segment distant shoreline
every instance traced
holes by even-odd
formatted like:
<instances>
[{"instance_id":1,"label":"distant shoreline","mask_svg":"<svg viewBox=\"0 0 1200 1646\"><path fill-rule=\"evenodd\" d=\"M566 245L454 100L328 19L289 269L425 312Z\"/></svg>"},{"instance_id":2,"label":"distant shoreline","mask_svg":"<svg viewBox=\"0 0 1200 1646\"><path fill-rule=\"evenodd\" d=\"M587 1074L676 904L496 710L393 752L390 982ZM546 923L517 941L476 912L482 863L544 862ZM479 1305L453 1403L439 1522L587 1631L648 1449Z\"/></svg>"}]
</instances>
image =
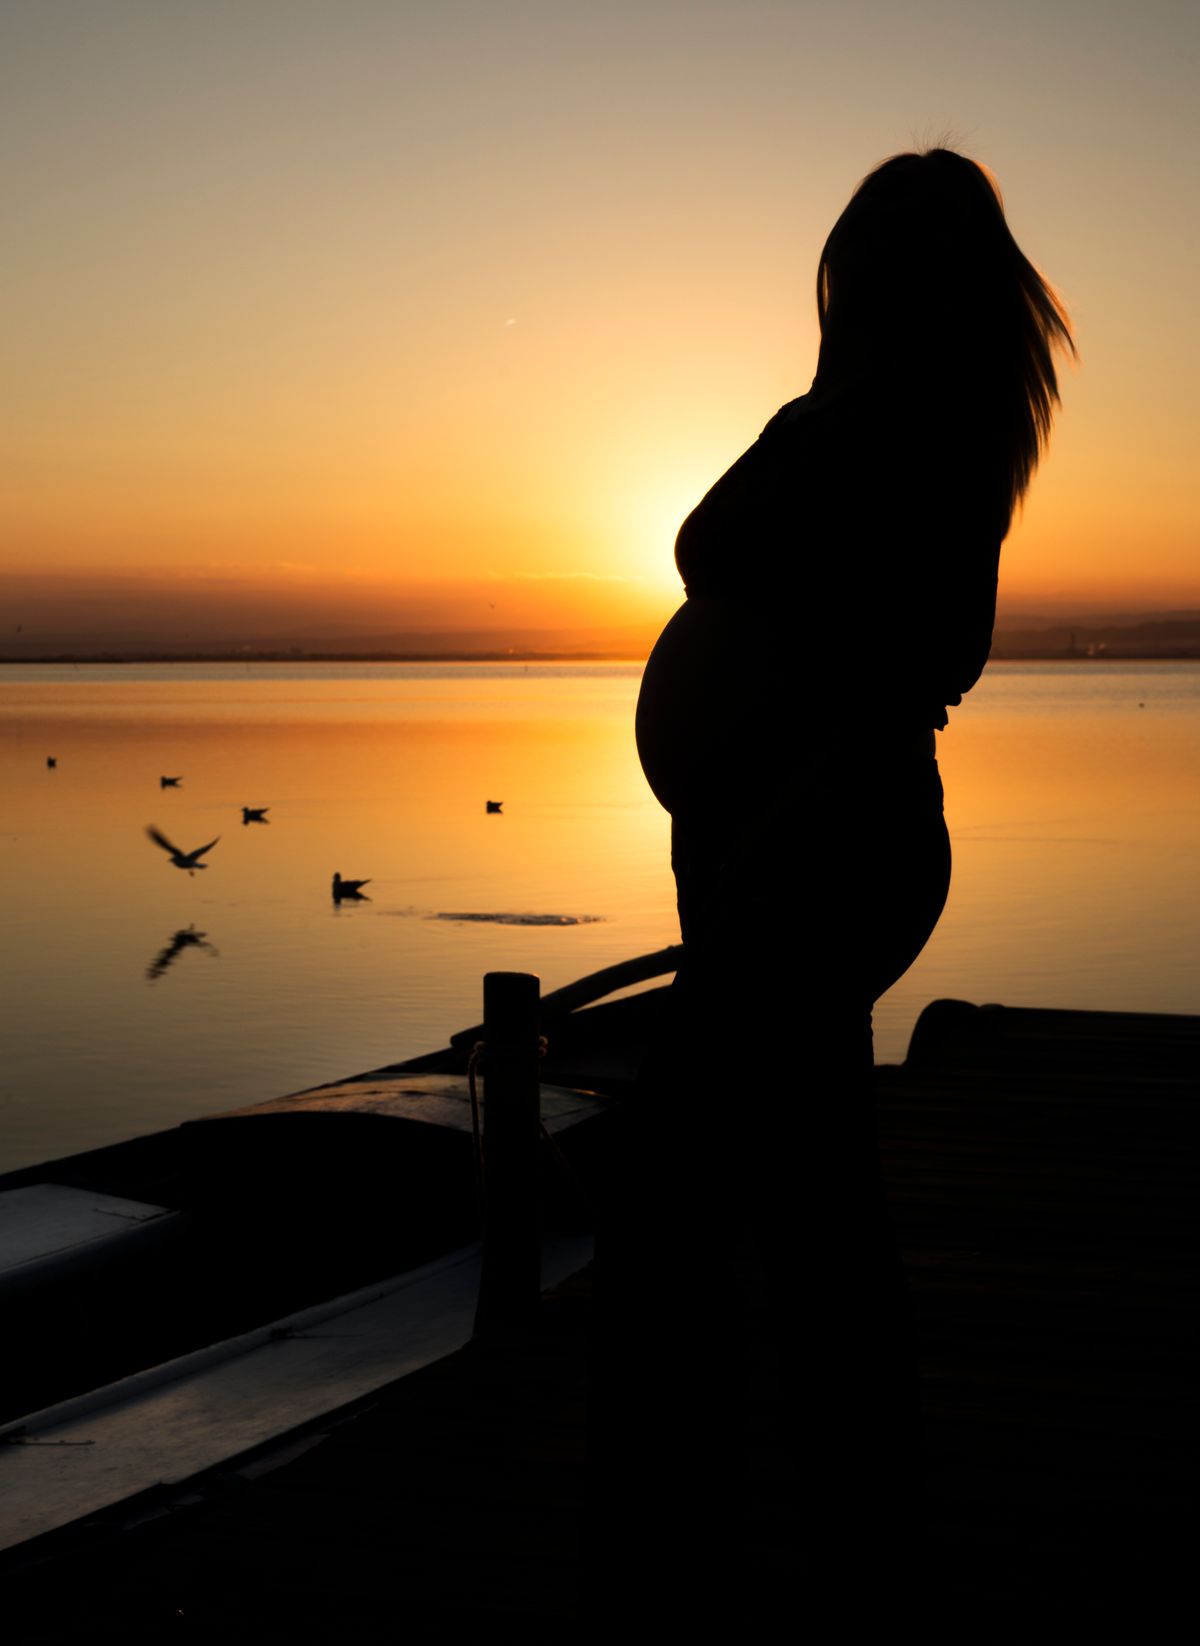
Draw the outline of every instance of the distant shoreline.
<instances>
[{"instance_id":1,"label":"distant shoreline","mask_svg":"<svg viewBox=\"0 0 1200 1646\"><path fill-rule=\"evenodd\" d=\"M286 652L63 654L22 657L0 656L0 666L51 665L74 665L217 664L221 665L260 663L291 664L357 664L380 663L418 664L477 663L620 663L643 664L646 658L604 653L506 651L426 653L388 652L352 653L330 652Z\"/></svg>"},{"instance_id":2,"label":"distant shoreline","mask_svg":"<svg viewBox=\"0 0 1200 1646\"><path fill-rule=\"evenodd\" d=\"M541 631L449 631L437 629L354 635L287 631L216 640L207 629L185 636L162 630L157 646L149 645L137 631L108 631L107 643L85 628L75 632L39 628L41 640L28 633L8 638L0 655L0 664L107 665L242 665L254 663L302 665L427 664L589 664L644 663L655 645L655 634L641 630ZM992 634L992 662L1200 661L1200 610L1165 614L1130 615L1126 620L1045 622L1025 617L999 623ZM846 655L855 656L853 621L842 613L823 619L818 613L795 637L795 655L802 660L814 650L806 643L810 632L825 651L830 622L847 638ZM891 655L904 655L904 634L887 637Z\"/></svg>"},{"instance_id":3,"label":"distant shoreline","mask_svg":"<svg viewBox=\"0 0 1200 1646\"><path fill-rule=\"evenodd\" d=\"M505 650L469 652L284 652L53 654L18 657L0 655L0 666L92 666L277 664L309 665L332 664L619 664L644 664L646 657L602 652L513 651ZM993 650L989 663L1028 662L1050 662L1079 665L1109 662L1200 662L1200 646L1188 645L1167 649L1098 649L1094 652L1054 650Z\"/></svg>"}]
</instances>

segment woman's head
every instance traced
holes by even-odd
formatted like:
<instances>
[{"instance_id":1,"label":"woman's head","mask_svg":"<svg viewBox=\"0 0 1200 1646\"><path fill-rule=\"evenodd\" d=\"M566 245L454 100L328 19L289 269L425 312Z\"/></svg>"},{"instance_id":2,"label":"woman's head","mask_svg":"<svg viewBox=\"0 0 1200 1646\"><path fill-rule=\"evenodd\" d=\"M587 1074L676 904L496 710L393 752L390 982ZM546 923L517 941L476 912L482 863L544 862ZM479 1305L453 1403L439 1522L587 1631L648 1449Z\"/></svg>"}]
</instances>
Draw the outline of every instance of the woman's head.
<instances>
[{"instance_id":1,"label":"woman's head","mask_svg":"<svg viewBox=\"0 0 1200 1646\"><path fill-rule=\"evenodd\" d=\"M862 181L828 237L818 265L817 298L822 341L817 383L861 371L914 397L923 410L939 405L944 415L1003 453L1004 485L1010 510L1022 499L1047 439L1058 394L1054 350L1074 353L1068 315L1053 290L1021 252L1008 227L998 186L983 167L950 149L936 148L889 158Z\"/></svg>"}]
</instances>

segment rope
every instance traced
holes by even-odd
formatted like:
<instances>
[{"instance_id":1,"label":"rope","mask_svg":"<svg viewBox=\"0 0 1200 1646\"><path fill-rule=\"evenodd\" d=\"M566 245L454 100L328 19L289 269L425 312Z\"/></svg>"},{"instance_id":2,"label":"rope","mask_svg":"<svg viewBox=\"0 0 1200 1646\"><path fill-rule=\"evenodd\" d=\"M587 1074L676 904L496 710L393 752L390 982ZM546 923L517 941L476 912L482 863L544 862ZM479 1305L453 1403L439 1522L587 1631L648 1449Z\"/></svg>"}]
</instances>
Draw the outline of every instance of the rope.
<instances>
[{"instance_id":1,"label":"rope","mask_svg":"<svg viewBox=\"0 0 1200 1646\"><path fill-rule=\"evenodd\" d=\"M471 1111L476 1187L477 1210L481 1231L484 1226L486 1201L485 1164L481 1108L477 1083L478 1072L485 1064L486 1042L482 1039L475 1042L469 1055L467 1070ZM590 1210L590 1200L582 1181L539 1116L540 1136L560 1169L579 1195L586 1209ZM543 1062L548 1052L548 1041L546 1035L538 1035L538 1060Z\"/></svg>"},{"instance_id":2,"label":"rope","mask_svg":"<svg viewBox=\"0 0 1200 1646\"><path fill-rule=\"evenodd\" d=\"M586 1210L591 1213L590 1198L580 1178L556 1142L539 1116L539 1131L553 1158L568 1181L577 1192ZM538 1037L538 1052L539 1060L544 1060L548 1052L548 1040L544 1034Z\"/></svg>"},{"instance_id":3,"label":"rope","mask_svg":"<svg viewBox=\"0 0 1200 1646\"><path fill-rule=\"evenodd\" d=\"M591 1213L591 1205L590 1198L578 1174L548 1131L544 1123L539 1120L539 1125L541 1136L564 1175L578 1194L587 1212Z\"/></svg>"},{"instance_id":4,"label":"rope","mask_svg":"<svg viewBox=\"0 0 1200 1646\"><path fill-rule=\"evenodd\" d=\"M482 1039L473 1045L468 1062L468 1077L474 1151L477 1207L479 1226L482 1232L485 1216L485 1190L481 1114L477 1086L477 1072L486 1049L486 1044Z\"/></svg>"}]
</instances>

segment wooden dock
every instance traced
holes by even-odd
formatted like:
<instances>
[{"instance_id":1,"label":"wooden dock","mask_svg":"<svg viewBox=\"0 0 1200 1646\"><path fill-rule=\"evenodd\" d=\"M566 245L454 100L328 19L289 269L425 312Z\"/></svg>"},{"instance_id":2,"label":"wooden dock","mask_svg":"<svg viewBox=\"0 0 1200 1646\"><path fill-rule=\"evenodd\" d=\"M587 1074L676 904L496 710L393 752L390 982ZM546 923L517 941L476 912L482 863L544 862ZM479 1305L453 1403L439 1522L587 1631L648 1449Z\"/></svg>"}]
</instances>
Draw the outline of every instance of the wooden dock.
<instances>
[{"instance_id":1,"label":"wooden dock","mask_svg":"<svg viewBox=\"0 0 1200 1646\"><path fill-rule=\"evenodd\" d=\"M926 1505L902 1612L880 1593L879 1617L927 1639L1009 1642L1083 1638L1094 1631L1134 1639L1164 1639L1173 1609L1192 1612L1199 1424L1197 1290L1200 1261L1200 1019L1023 1011L939 1003L922 1018L906 1065L880 1071L880 1130L888 1187L917 1310L925 1416ZM584 1557L591 1280L586 1272L544 1300L539 1318L521 1330L473 1344L271 1453L138 1504L138 1525L119 1513L59 1536L4 1568L6 1637L15 1641L214 1639L565 1641L589 1637L605 1575ZM797 1483L760 1457L749 1470L763 1565L794 1574L789 1634L805 1634L805 1567L787 1502Z\"/></svg>"}]
</instances>

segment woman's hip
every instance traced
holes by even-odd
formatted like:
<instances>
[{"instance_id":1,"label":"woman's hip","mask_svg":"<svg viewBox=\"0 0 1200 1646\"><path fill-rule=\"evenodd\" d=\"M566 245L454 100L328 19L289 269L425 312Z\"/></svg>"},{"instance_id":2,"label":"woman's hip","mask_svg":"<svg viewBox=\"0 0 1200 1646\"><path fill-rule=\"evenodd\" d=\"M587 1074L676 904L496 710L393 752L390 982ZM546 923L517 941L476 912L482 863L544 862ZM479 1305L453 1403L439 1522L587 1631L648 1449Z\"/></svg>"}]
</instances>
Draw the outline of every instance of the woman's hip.
<instances>
[{"instance_id":1,"label":"woman's hip","mask_svg":"<svg viewBox=\"0 0 1200 1646\"><path fill-rule=\"evenodd\" d=\"M928 941L945 904L950 878L950 847L941 807L942 793L935 761L893 774L878 774L875 782L849 781L840 773L756 809L753 802L742 813L675 819L672 847L688 970L733 984L739 993L751 987L748 974L770 968L788 977L801 965L811 976L813 993L870 1004L902 975Z\"/></svg>"}]
</instances>

